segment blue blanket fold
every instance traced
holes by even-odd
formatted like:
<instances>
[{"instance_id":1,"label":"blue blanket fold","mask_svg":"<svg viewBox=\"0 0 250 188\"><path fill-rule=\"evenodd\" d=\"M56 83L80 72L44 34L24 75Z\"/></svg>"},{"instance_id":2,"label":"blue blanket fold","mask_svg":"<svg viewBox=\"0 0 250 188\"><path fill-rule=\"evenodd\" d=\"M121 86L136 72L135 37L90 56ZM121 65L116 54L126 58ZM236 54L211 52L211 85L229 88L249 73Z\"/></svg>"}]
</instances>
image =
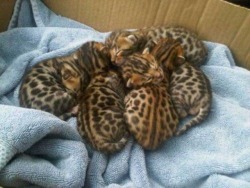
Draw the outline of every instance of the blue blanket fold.
<instances>
[{"instance_id":1,"label":"blue blanket fold","mask_svg":"<svg viewBox=\"0 0 250 188\"><path fill-rule=\"evenodd\" d=\"M183 135L167 140L161 147L154 151L145 151L131 138L123 150L113 155L108 155L92 150L80 137L76 128L76 118L70 118L67 122L63 121L51 114L38 110L19 107L18 97L20 84L23 76L27 70L40 61L69 54L89 40L104 41L108 34L99 32L88 26L55 14L50 10L39 0L17 0L12 18L10 22L8 31L0 33L0 186L33 187L107 187L111 188L118 187L200 187L204 188L211 187L250 187L250 71L236 66L230 51L225 45L208 42L204 42L208 49L208 57L206 62L201 68L211 81L213 96L211 113L206 120Z\"/></svg>"}]
</instances>

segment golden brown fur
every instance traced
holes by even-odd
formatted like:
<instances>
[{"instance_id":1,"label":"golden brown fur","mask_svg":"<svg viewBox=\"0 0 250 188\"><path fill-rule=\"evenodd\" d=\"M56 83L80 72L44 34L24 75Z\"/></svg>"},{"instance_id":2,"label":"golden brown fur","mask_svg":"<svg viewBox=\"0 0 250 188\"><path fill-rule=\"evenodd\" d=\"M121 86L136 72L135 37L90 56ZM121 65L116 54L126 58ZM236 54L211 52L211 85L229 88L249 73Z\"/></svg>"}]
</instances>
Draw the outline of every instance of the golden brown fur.
<instances>
[{"instance_id":1,"label":"golden brown fur","mask_svg":"<svg viewBox=\"0 0 250 188\"><path fill-rule=\"evenodd\" d=\"M120 79L116 73L112 71L106 73L99 73L94 76L80 101L80 107L78 117L78 129L80 134L97 150L107 153L112 153L120 150L124 147L127 142L128 138L128 133L126 125L123 119L124 104L123 101L125 95L123 85Z\"/></svg>"}]
</instances>

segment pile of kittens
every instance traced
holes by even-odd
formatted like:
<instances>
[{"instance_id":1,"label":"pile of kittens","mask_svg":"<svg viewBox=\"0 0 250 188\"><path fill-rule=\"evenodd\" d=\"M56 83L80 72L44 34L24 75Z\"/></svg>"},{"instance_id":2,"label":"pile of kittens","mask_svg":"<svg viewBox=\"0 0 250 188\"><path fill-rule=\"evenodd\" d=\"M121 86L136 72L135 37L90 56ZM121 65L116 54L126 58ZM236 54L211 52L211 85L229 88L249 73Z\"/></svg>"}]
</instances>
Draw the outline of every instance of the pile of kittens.
<instances>
[{"instance_id":1,"label":"pile of kittens","mask_svg":"<svg viewBox=\"0 0 250 188\"><path fill-rule=\"evenodd\" d=\"M25 75L19 91L20 106L28 108L38 109L49 112L64 120L76 115L80 135L96 150L107 153L117 152L123 148L131 135L143 148L152 150L157 148L170 137L181 135L189 128L202 122L207 116L210 110L212 95L209 80L199 67L205 60L207 51L202 41L192 32L185 28L177 26L178 27L151 27L131 31L123 30L112 32L104 43L92 41L83 44L78 50L67 56L54 58L39 63L32 67ZM189 115L194 116L185 125L178 129L177 127L181 120Z\"/></svg>"}]
</instances>

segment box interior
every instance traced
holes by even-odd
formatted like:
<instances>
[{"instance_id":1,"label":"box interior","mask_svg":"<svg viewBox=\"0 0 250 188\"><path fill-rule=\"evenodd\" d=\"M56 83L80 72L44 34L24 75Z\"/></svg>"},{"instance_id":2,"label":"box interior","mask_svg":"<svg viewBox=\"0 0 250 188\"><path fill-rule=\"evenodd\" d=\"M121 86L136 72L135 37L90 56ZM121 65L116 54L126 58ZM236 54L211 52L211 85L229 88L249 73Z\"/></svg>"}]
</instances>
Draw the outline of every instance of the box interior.
<instances>
[{"instance_id":1,"label":"box interior","mask_svg":"<svg viewBox=\"0 0 250 188\"><path fill-rule=\"evenodd\" d=\"M249 3L241 0L209 0L205 1L195 0L161 0L157 1L151 0L118 0L120 1L112 0L70 0L72 1L64 0L59 1L51 0L44 0L44 3L57 14L67 17L86 24L100 31L104 32L124 28L141 28L147 26L153 26L170 24L173 25L182 25L197 33L201 39L214 42L222 43L226 45L231 49L237 65L250 69L250 14ZM0 15L0 21L1 31L6 30L14 7L15 0L11 0L7 1L1 1L0 5L1 10Z\"/></svg>"}]
</instances>

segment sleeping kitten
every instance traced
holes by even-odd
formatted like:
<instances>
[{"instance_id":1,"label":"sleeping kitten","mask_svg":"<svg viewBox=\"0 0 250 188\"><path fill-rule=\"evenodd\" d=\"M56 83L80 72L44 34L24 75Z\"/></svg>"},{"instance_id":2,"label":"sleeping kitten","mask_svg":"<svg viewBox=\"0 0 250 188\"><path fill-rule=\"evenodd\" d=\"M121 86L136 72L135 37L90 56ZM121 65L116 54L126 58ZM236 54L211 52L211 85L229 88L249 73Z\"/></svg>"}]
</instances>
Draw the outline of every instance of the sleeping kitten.
<instances>
[{"instance_id":1,"label":"sleeping kitten","mask_svg":"<svg viewBox=\"0 0 250 188\"><path fill-rule=\"evenodd\" d=\"M175 132L174 135L179 135L183 133L188 129L204 120L208 114L210 109L212 96L210 83L208 79L201 69L186 61L183 57L183 51L180 44L177 40L171 39L163 39L158 42L152 49L152 53L156 58L162 65L165 73L170 75L170 94L176 110L180 118L184 118L188 115L194 115L196 116L192 119L180 129ZM171 58L168 57L175 57Z\"/></svg>"},{"instance_id":2,"label":"sleeping kitten","mask_svg":"<svg viewBox=\"0 0 250 188\"><path fill-rule=\"evenodd\" d=\"M19 93L20 106L24 107L37 109L49 112L64 120L76 115L77 111L77 96L85 90L88 85L93 74L100 72L104 72L108 70L110 65L109 60L110 58L108 52L105 51L105 46L101 43L92 41L84 44L76 51L69 55L68 56L55 58L45 61L39 63L34 66L27 72L22 81Z\"/></svg>"},{"instance_id":3,"label":"sleeping kitten","mask_svg":"<svg viewBox=\"0 0 250 188\"><path fill-rule=\"evenodd\" d=\"M211 105L212 97L211 87L209 80L203 72L199 68L195 67L190 63L186 62L173 72L170 78L171 82L170 83L170 93L176 110L180 118L184 118L188 115L192 115L195 116L174 134L178 136L183 133L188 129L202 122L206 118L209 113Z\"/></svg>"},{"instance_id":4,"label":"sleeping kitten","mask_svg":"<svg viewBox=\"0 0 250 188\"><path fill-rule=\"evenodd\" d=\"M158 83L162 81L164 77L162 68L161 67L152 54L149 53L148 49L146 49L141 53L134 53L133 55L125 56L121 56L117 58L114 64L118 67L118 70L122 76L125 83L128 88L132 88L140 86L151 83Z\"/></svg>"},{"instance_id":5,"label":"sleeping kitten","mask_svg":"<svg viewBox=\"0 0 250 188\"><path fill-rule=\"evenodd\" d=\"M120 150L124 147L127 142L129 135L123 117L124 105L123 100L125 96L125 93L122 81L114 71L108 71L110 72L96 74L92 79L88 87L85 92L80 101L80 107L78 117L78 129L80 134L96 149L103 152L108 153L112 153Z\"/></svg>"},{"instance_id":6,"label":"sleeping kitten","mask_svg":"<svg viewBox=\"0 0 250 188\"><path fill-rule=\"evenodd\" d=\"M110 49L110 53L113 61L115 61L116 57L129 55L135 52L140 52L144 49L152 45L153 42L156 42L161 39L171 38L179 41L181 45L184 50L184 56L186 60L199 67L204 61L207 55L207 50L205 46L202 41L198 39L198 37L194 33L187 29L183 27L177 26L167 27L161 26L163 27L153 27L145 28L133 31L121 30L112 32L108 38L106 39L105 43L108 47Z\"/></svg>"},{"instance_id":7,"label":"sleeping kitten","mask_svg":"<svg viewBox=\"0 0 250 188\"><path fill-rule=\"evenodd\" d=\"M155 44L152 51L150 54L150 58L155 57L154 61L158 63L159 66L162 66L164 71L162 80L158 82L154 83L146 83L142 85L137 85L132 87L132 88L126 96L124 101L125 103L125 111L124 116L125 120L128 125L129 130L136 140L143 148L148 149L155 149L160 146L162 142L173 136L176 130L177 126L179 122L178 116L175 110L169 91L170 78L169 71L165 71L168 69L172 70L176 67L180 66L179 63L183 63L183 51L178 42L172 39L166 39L160 42L156 46ZM130 60L134 56L138 57L136 53L130 56ZM138 60L145 61L146 57ZM137 62L133 64L138 64ZM182 60L181 62L179 58Z\"/></svg>"}]
</instances>

